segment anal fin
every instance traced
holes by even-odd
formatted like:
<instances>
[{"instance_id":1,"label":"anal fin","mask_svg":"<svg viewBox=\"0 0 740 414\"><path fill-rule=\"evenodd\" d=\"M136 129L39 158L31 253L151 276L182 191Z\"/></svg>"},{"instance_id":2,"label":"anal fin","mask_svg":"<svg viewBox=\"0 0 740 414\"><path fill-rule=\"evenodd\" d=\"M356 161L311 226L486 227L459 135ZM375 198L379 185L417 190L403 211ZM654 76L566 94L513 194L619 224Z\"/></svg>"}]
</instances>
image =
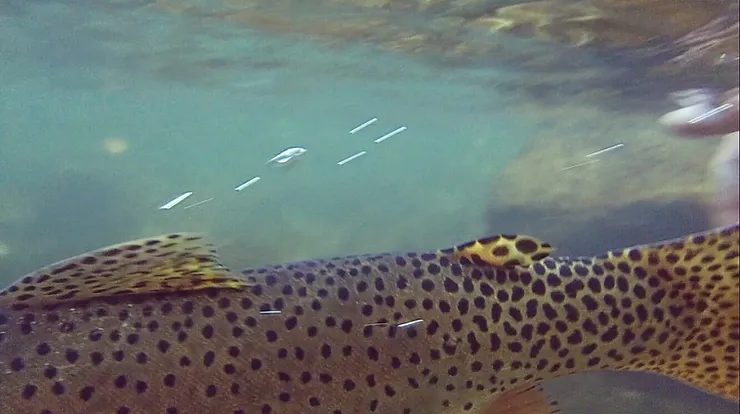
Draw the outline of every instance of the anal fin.
<instances>
[{"instance_id":1,"label":"anal fin","mask_svg":"<svg viewBox=\"0 0 740 414\"><path fill-rule=\"evenodd\" d=\"M538 384L529 384L513 388L500 394L494 398L488 411L483 411L484 414L553 414L562 412L558 407L556 402L550 399L544 392Z\"/></svg>"},{"instance_id":2,"label":"anal fin","mask_svg":"<svg viewBox=\"0 0 740 414\"><path fill-rule=\"evenodd\" d=\"M34 306L44 306L73 301L81 301L116 296L184 292L210 288L239 289L248 287L249 283L242 278L235 276L221 264L214 248L199 235L178 233L131 241L111 246L66 259L28 274L0 292L0 307L22 309Z\"/></svg>"}]
</instances>

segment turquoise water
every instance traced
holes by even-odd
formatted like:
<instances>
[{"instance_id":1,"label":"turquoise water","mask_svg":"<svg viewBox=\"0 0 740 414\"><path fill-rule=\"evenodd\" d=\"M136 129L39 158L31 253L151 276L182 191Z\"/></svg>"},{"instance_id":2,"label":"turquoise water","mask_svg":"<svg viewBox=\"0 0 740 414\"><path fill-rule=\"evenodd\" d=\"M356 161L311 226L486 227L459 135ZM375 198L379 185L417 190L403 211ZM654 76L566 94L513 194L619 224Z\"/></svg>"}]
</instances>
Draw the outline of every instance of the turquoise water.
<instances>
[{"instance_id":1,"label":"turquoise water","mask_svg":"<svg viewBox=\"0 0 740 414\"><path fill-rule=\"evenodd\" d=\"M363 45L334 47L268 34L225 28L188 32L183 22L159 12L113 12L114 20L99 14L79 16L81 7L46 4L29 8L23 17L5 17L0 36L13 42L3 42L1 111L3 187L9 210L21 210L3 223L3 242L14 251L31 249L34 259L23 258L22 269L99 245L158 232L187 230L207 232L223 244L239 243L239 265L381 249L428 248L485 231L484 210L489 205L491 178L504 169L536 130L529 120L507 110L506 98L479 86L496 74L493 70L438 68L399 54L382 53ZM288 168L270 168L263 164L279 151L292 146L304 146L309 152ZM158 206L186 191L195 192L188 202L214 197L213 201L191 209L157 210ZM119 155L105 152L105 140L124 141L129 148ZM232 188L256 175L263 179L247 191L235 193ZM409 129L378 145L373 140L403 125ZM364 149L368 155L340 167L338 161ZM372 117L378 122L353 135L348 131ZM221 67L203 68L202 60L222 59ZM244 242L252 248L247 259L241 254ZM468 206L464 215L458 213L460 199Z\"/></svg>"},{"instance_id":2,"label":"turquoise water","mask_svg":"<svg viewBox=\"0 0 740 414\"><path fill-rule=\"evenodd\" d=\"M543 81L543 74L489 61L468 65L440 65L412 55L382 51L361 42L328 43L294 36L262 32L156 11L145 4L31 3L0 3L0 230L0 273L3 284L52 261L108 244L171 231L203 231L217 241L226 264L237 267L364 252L433 249L499 231L524 231L553 239L568 252L583 253L595 244L614 247L677 235L702 228L706 223L692 207L671 206L684 214L680 220L650 221L663 211L663 204L619 212L611 228L630 228L629 233L591 231L586 240L560 230L582 217L557 218L574 212L550 205L550 198L530 205L534 215L518 214L523 205L496 197L501 175L550 133L550 141L582 140L591 146L573 149L585 153L620 141L633 144L649 157L634 162L635 171L655 167L666 176L682 173L687 165L655 164L649 158L664 151L662 142L644 144L660 134L653 121L668 105L644 113L603 111L565 92L613 80L614 71L592 63L593 57L581 56L583 73L554 70L545 96L511 86ZM568 412L673 413L736 413L736 407L668 381L640 376L599 375L557 381L552 388ZM309 150L292 165L278 168L264 162L292 145ZM182 205L164 212L157 207L187 190L195 193ZM560 48L521 42L554 62ZM373 140L403 125L407 130L377 145ZM256 175L263 179L240 193L233 188ZM711 152L711 143L682 149L699 155ZM368 154L340 167L336 162L364 149ZM379 121L353 135L348 131L372 117ZM550 178L538 172L522 181L533 183ZM604 215L621 198L605 200ZM185 210L183 206L213 197L211 201ZM633 167L627 157L609 161ZM547 113L539 112L544 101L552 102ZM576 157L563 161L562 167L579 162ZM508 212L494 220L490 211ZM606 397L613 398L608 410L602 405Z\"/></svg>"}]
</instances>

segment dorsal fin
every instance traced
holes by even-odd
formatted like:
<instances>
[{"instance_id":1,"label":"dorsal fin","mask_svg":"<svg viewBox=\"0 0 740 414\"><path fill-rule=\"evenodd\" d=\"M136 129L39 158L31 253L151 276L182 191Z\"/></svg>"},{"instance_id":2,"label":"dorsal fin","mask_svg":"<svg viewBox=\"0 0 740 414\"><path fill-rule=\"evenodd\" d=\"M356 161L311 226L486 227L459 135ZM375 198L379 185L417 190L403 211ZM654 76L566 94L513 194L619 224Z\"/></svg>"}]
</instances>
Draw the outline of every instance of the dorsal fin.
<instances>
[{"instance_id":1,"label":"dorsal fin","mask_svg":"<svg viewBox=\"0 0 740 414\"><path fill-rule=\"evenodd\" d=\"M541 241L533 237L524 235L498 235L487 238L474 240L457 246L452 249L453 256L457 259L463 261L467 260L480 265L507 268L517 266L527 266L548 256L554 249L550 244Z\"/></svg>"},{"instance_id":2,"label":"dorsal fin","mask_svg":"<svg viewBox=\"0 0 740 414\"><path fill-rule=\"evenodd\" d=\"M58 304L63 302L87 300L113 296L179 292L213 288L239 289L250 286L245 280L234 276L221 263L212 245L205 241L200 235L180 233L136 240L111 246L66 259L28 274L0 292L0 308L7 307L22 309L33 306Z\"/></svg>"}]
</instances>

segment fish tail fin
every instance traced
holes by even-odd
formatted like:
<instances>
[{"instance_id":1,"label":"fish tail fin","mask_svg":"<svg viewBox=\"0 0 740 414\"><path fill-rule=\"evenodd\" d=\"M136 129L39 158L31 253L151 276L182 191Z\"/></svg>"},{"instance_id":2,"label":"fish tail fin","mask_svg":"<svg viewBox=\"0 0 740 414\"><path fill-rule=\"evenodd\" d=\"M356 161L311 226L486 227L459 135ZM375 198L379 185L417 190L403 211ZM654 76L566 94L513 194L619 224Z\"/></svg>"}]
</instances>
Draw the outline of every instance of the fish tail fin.
<instances>
[{"instance_id":1,"label":"fish tail fin","mask_svg":"<svg viewBox=\"0 0 740 414\"><path fill-rule=\"evenodd\" d=\"M634 330L634 335L642 339L644 345L637 349L650 358L634 358L629 369L650 371L666 375L686 382L705 391L736 401L740 400L740 245L740 228L738 224L653 245L625 250L620 257L627 259L647 293L646 298L651 306L650 321L642 332Z\"/></svg>"}]
</instances>

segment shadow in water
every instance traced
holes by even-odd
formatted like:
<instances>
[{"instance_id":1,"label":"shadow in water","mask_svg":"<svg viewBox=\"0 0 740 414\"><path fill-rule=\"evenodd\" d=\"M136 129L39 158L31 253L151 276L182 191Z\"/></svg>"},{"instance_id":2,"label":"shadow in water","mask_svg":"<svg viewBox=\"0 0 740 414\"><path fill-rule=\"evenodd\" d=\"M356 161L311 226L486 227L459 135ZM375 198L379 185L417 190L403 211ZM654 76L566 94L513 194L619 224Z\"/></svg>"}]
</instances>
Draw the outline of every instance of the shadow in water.
<instances>
[{"instance_id":1,"label":"shadow in water","mask_svg":"<svg viewBox=\"0 0 740 414\"><path fill-rule=\"evenodd\" d=\"M557 248L556 255L574 256L599 254L611 249L626 247L633 245L654 242L677 237L705 230L710 227L705 211L706 207L692 199L666 202L656 201L646 201L613 208L600 214L590 214L586 211L578 212L561 211L525 206L491 210L488 216L488 224L493 234L507 233L528 234L553 244Z\"/></svg>"}]
</instances>

